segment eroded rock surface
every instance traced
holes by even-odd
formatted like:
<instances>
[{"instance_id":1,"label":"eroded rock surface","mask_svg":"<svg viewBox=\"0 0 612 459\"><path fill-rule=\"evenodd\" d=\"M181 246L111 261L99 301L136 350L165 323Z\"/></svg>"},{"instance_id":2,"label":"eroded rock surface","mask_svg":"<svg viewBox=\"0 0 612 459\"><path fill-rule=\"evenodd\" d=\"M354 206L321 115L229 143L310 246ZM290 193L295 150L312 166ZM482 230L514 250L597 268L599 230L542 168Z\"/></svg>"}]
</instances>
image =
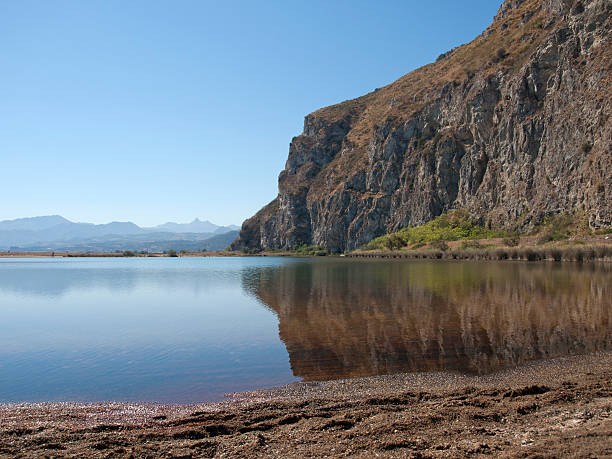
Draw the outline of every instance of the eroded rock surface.
<instances>
[{"instance_id":1,"label":"eroded rock surface","mask_svg":"<svg viewBox=\"0 0 612 459\"><path fill-rule=\"evenodd\" d=\"M419 225L452 208L466 208L484 224L524 229L532 227L547 215L562 212L583 214L594 229L612 224L612 187L611 54L612 1L608 0L506 0L490 27L472 42L451 51L435 62L410 73L398 80L363 97L319 110L305 118L304 133L292 140L286 166L279 176L279 197L243 225L241 233L233 248L291 248L303 244L323 245L334 251L352 250L381 235L411 225Z\"/></svg>"}]
</instances>

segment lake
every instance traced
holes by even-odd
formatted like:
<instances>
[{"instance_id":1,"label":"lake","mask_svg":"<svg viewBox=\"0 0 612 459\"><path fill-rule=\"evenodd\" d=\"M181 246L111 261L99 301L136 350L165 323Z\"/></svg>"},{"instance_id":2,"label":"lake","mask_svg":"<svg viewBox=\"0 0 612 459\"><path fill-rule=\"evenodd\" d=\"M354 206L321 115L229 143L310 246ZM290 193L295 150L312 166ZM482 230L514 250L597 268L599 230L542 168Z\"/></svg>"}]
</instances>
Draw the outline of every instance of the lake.
<instances>
[{"instance_id":1,"label":"lake","mask_svg":"<svg viewBox=\"0 0 612 459\"><path fill-rule=\"evenodd\" d=\"M539 359L612 350L612 270L609 264L494 262L468 262L265 257L185 258L60 258L0 259L0 402L77 401L138 401L168 403L192 403L219 400L225 393L275 386L302 380L319 380L406 372L447 371L469 374L484 374Z\"/></svg>"}]
</instances>

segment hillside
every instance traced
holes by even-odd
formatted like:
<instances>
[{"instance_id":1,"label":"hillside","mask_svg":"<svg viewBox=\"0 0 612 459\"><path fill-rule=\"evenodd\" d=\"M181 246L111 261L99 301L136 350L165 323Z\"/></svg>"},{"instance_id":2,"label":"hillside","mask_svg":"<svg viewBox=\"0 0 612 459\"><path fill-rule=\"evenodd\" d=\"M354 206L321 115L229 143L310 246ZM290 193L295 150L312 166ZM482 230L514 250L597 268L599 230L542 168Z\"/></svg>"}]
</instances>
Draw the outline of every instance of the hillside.
<instances>
[{"instance_id":1,"label":"hillside","mask_svg":"<svg viewBox=\"0 0 612 459\"><path fill-rule=\"evenodd\" d=\"M441 55L435 63L422 67L365 96L316 111L305 118L303 133L292 140L285 169L279 176L279 196L244 224L233 249L290 248L303 244L323 245L337 252L356 249L376 237L410 226L419 225L453 209L463 209L488 228L524 231L533 228L549 216L561 213L582 215L592 229L608 228L612 222L612 194L611 47L610 40L612 4L609 0L505 0L491 26L471 42Z\"/></svg>"}]
</instances>

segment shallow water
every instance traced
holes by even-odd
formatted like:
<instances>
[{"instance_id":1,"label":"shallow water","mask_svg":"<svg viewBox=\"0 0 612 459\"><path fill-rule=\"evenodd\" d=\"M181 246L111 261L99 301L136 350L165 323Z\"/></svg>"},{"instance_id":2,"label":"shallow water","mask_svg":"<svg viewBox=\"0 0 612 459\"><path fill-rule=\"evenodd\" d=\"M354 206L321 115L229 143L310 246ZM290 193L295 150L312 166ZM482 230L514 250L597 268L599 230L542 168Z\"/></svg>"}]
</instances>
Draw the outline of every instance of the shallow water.
<instances>
[{"instance_id":1,"label":"shallow water","mask_svg":"<svg viewBox=\"0 0 612 459\"><path fill-rule=\"evenodd\" d=\"M0 402L43 401L92 401L111 400L186 403L219 400L224 393L279 385L298 380L310 380L416 371L444 370L480 374L542 358L612 349L612 271L607 264L498 263L383 260L261 258L84 258L0 259Z\"/></svg>"}]
</instances>

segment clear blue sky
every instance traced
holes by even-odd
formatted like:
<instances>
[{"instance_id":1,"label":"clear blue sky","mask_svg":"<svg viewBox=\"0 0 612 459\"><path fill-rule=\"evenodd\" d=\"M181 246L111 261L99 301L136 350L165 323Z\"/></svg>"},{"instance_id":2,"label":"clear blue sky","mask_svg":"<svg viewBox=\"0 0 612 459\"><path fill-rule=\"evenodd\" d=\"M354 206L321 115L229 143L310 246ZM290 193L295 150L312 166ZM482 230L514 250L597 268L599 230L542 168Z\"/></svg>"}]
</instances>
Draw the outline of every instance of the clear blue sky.
<instances>
[{"instance_id":1,"label":"clear blue sky","mask_svg":"<svg viewBox=\"0 0 612 459\"><path fill-rule=\"evenodd\" d=\"M502 0L444 1L417 2L413 1L158 1L152 0L46 1L8 0L0 2L0 168L0 220L27 216L59 214L73 220L99 223L130 220L142 225L205 218L219 224L239 224L276 196L278 174L284 167L291 138L302 131L303 117L316 109L365 94L436 58L440 53L476 37L491 21Z\"/></svg>"}]
</instances>

